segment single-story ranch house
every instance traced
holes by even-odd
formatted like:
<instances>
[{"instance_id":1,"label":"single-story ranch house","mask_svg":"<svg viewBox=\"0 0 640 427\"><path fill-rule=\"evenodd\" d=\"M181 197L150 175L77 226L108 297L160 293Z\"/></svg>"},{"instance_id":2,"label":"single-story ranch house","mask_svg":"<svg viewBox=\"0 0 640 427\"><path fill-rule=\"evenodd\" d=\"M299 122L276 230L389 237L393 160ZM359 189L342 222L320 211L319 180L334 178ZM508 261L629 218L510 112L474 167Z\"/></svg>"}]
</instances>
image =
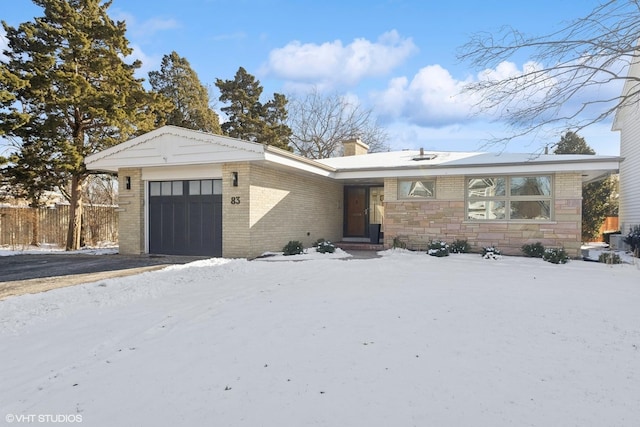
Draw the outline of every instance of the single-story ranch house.
<instances>
[{"instance_id":1,"label":"single-story ranch house","mask_svg":"<svg viewBox=\"0 0 640 427\"><path fill-rule=\"evenodd\" d=\"M573 257L580 256L581 236L581 189L583 184L617 172L621 158L611 156L567 155L496 154L473 152L426 152L418 150L366 154L368 147L359 140L345 141L343 157L311 160L274 147L172 126L165 126L88 157L86 163L89 170L115 172L119 178L119 248L123 254L157 253L252 258L269 251L280 251L289 240L299 240L307 247L321 238L335 242L346 241L377 240L381 234L385 249L400 241L422 249L431 240L467 240L476 251L491 244L507 254L520 254L522 244L539 242L548 247L563 247Z\"/></svg>"}]
</instances>

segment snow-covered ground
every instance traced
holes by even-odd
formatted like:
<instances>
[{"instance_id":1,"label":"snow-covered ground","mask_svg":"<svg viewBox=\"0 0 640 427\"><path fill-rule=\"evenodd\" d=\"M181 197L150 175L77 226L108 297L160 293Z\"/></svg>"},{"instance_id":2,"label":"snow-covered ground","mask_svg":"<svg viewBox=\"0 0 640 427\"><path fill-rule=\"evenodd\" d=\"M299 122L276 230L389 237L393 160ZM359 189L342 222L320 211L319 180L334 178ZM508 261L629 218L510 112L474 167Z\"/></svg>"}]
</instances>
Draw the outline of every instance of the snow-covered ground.
<instances>
[{"instance_id":1,"label":"snow-covered ground","mask_svg":"<svg viewBox=\"0 0 640 427\"><path fill-rule=\"evenodd\" d=\"M74 253L90 255L99 255L114 254L118 253L118 248L117 244L110 243L93 247L87 247L74 251L65 251L65 248L57 245L49 244L44 244L40 246L21 245L15 246L0 246L0 256L24 255L28 254L61 253L72 254Z\"/></svg>"},{"instance_id":2,"label":"snow-covered ground","mask_svg":"<svg viewBox=\"0 0 640 427\"><path fill-rule=\"evenodd\" d=\"M637 427L640 419L640 270L637 264L608 265L580 260L557 266L538 259L515 257L487 260L474 253L438 258L412 252L390 249L377 259L332 259L306 254L307 261L290 262L301 257L274 256L255 261L213 259L122 278L0 300L0 407L7 425L32 420L39 425L72 423L90 426L485 426Z\"/></svg>"}]
</instances>

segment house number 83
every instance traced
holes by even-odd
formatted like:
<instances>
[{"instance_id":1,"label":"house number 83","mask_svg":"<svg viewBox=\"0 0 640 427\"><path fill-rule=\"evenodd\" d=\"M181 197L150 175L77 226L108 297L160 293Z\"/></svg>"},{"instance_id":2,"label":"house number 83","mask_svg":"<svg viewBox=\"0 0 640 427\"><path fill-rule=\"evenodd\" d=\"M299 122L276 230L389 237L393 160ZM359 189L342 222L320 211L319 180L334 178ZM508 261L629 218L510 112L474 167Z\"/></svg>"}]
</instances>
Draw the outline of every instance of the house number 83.
<instances>
[{"instance_id":1,"label":"house number 83","mask_svg":"<svg viewBox=\"0 0 640 427\"><path fill-rule=\"evenodd\" d=\"M231 203L232 205L236 205L240 204L240 198L239 196L237 197L231 197Z\"/></svg>"}]
</instances>

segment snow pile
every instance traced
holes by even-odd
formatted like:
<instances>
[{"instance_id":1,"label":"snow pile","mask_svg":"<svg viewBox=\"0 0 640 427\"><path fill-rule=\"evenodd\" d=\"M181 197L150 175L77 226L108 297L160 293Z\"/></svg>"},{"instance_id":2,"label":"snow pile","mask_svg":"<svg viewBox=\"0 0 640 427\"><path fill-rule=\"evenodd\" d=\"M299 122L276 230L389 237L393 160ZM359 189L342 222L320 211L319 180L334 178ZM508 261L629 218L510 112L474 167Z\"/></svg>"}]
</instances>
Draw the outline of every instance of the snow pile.
<instances>
[{"instance_id":1,"label":"snow pile","mask_svg":"<svg viewBox=\"0 0 640 427\"><path fill-rule=\"evenodd\" d=\"M266 252L260 257L255 260L262 261L297 261L317 259L344 259L353 256L340 248L335 248L335 252L331 253L322 253L317 251L315 247L304 249L304 253L296 255L283 255L283 252Z\"/></svg>"},{"instance_id":2,"label":"snow pile","mask_svg":"<svg viewBox=\"0 0 640 427\"><path fill-rule=\"evenodd\" d=\"M358 426L418 425L423 426L636 426L640 415L640 270L635 264L609 265L579 261L557 266L538 259L514 257L486 260L477 254L456 254L442 258L401 250L389 250L377 259L330 260L325 255L303 262L265 262L213 259L123 278L113 279L0 301L0 406L6 414L81 414L83 425Z\"/></svg>"}]
</instances>

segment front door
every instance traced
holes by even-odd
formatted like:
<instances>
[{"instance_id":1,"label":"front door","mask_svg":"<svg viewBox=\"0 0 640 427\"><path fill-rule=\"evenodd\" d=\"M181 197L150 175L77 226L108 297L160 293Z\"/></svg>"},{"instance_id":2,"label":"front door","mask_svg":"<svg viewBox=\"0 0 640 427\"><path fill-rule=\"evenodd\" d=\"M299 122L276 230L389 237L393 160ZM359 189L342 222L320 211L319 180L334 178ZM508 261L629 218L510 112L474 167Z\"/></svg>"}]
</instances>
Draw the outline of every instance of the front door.
<instances>
[{"instance_id":1,"label":"front door","mask_svg":"<svg viewBox=\"0 0 640 427\"><path fill-rule=\"evenodd\" d=\"M344 237L368 237L368 229L366 225L368 221L367 208L367 197L368 191L367 187L345 187L345 218Z\"/></svg>"}]
</instances>

